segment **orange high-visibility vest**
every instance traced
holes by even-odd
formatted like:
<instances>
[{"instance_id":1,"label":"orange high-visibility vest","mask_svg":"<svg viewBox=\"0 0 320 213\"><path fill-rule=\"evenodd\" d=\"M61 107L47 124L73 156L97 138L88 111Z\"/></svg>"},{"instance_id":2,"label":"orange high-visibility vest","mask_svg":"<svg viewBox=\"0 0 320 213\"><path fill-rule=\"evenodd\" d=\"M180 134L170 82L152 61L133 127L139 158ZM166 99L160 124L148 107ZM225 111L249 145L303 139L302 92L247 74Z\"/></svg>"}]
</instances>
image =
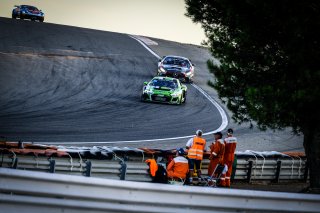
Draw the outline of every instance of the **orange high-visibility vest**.
<instances>
[{"instance_id":1,"label":"orange high-visibility vest","mask_svg":"<svg viewBox=\"0 0 320 213\"><path fill-rule=\"evenodd\" d=\"M210 158L213 159L218 159L218 163L220 164L224 163L223 162L225 151L225 145L223 140L221 139L219 139L214 142L216 143L213 143L210 147Z\"/></svg>"},{"instance_id":2,"label":"orange high-visibility vest","mask_svg":"<svg viewBox=\"0 0 320 213\"><path fill-rule=\"evenodd\" d=\"M225 145L225 149L224 160L225 162L229 161L233 161L234 160L234 156L237 144L237 139L234 137L226 137L224 141Z\"/></svg>"},{"instance_id":3,"label":"orange high-visibility vest","mask_svg":"<svg viewBox=\"0 0 320 213\"><path fill-rule=\"evenodd\" d=\"M224 163L225 145L223 140L221 139L217 139L210 147L210 162L208 168L208 175L211 176L213 175L214 171L219 163L223 165Z\"/></svg>"},{"instance_id":4,"label":"orange high-visibility vest","mask_svg":"<svg viewBox=\"0 0 320 213\"><path fill-rule=\"evenodd\" d=\"M155 177L156 173L158 169L158 166L156 161L154 160L156 159L148 159L144 162L149 163L149 167L151 176L154 177Z\"/></svg>"},{"instance_id":5,"label":"orange high-visibility vest","mask_svg":"<svg viewBox=\"0 0 320 213\"><path fill-rule=\"evenodd\" d=\"M202 160L203 158L203 150L205 149L206 141L206 140L200 137L194 137L193 140L193 144L190 148L188 152L188 158L191 159Z\"/></svg>"},{"instance_id":6,"label":"orange high-visibility vest","mask_svg":"<svg viewBox=\"0 0 320 213\"><path fill-rule=\"evenodd\" d=\"M185 179L189 170L188 160L185 158L181 156L177 156L179 157L174 158L167 167L167 173L169 178L180 178Z\"/></svg>"}]
</instances>

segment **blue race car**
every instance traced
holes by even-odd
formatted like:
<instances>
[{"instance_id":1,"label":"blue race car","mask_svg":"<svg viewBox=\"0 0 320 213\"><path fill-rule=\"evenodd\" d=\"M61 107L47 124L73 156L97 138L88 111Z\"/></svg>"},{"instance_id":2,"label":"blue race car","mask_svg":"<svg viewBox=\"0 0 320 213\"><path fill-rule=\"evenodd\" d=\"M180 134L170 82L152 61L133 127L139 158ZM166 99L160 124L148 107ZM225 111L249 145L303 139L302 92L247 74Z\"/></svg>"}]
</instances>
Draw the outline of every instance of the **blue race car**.
<instances>
[{"instance_id":1,"label":"blue race car","mask_svg":"<svg viewBox=\"0 0 320 213\"><path fill-rule=\"evenodd\" d=\"M12 18L14 19L18 18L23 19L29 19L33 21L39 20L37 21L43 22L44 20L44 16L45 16L43 12L37 8L33 6L25 5L15 5L15 7L12 12Z\"/></svg>"}]
</instances>

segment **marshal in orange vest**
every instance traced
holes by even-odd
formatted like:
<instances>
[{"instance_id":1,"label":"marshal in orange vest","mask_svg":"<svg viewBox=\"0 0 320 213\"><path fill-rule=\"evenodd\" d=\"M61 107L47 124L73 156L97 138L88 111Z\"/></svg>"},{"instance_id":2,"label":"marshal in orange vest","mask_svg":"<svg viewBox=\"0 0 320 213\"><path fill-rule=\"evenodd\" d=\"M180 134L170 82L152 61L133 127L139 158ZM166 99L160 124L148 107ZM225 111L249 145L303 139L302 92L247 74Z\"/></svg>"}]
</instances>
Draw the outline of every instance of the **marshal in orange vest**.
<instances>
[{"instance_id":1,"label":"marshal in orange vest","mask_svg":"<svg viewBox=\"0 0 320 213\"><path fill-rule=\"evenodd\" d=\"M206 144L206 140L203 138L195 136L193 139L193 143L188 152L188 157L189 159L202 160L203 158L203 152L205 148Z\"/></svg>"}]
</instances>

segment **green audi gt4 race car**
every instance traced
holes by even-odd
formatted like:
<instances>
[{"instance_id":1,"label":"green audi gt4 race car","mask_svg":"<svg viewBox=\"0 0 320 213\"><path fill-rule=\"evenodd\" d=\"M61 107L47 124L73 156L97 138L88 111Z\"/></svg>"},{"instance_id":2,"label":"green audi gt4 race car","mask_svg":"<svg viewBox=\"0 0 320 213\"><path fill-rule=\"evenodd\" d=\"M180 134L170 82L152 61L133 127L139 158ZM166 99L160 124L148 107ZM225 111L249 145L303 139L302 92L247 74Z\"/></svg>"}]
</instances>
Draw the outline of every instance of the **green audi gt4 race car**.
<instances>
[{"instance_id":1,"label":"green audi gt4 race car","mask_svg":"<svg viewBox=\"0 0 320 213\"><path fill-rule=\"evenodd\" d=\"M175 104L179 105L186 102L187 88L185 85L181 84L181 83L178 79L167 77L161 77L157 76L159 77L155 77L149 82L144 82L143 92L141 98L142 101L154 102L158 102L171 104Z\"/></svg>"}]
</instances>

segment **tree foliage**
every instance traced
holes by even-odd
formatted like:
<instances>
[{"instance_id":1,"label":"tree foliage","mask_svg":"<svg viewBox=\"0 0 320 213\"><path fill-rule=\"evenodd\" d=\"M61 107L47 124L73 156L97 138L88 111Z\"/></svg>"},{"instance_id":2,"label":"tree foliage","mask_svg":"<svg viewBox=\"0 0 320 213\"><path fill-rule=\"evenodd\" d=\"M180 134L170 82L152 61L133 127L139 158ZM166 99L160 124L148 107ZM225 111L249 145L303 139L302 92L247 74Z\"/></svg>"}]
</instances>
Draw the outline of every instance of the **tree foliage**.
<instances>
[{"instance_id":1,"label":"tree foliage","mask_svg":"<svg viewBox=\"0 0 320 213\"><path fill-rule=\"evenodd\" d=\"M209 68L214 74L217 80L212 84L218 92L221 99L227 102L228 108L234 113L233 118L239 122L256 121L259 127L263 129L270 127L274 129L286 127L291 127L297 132L309 127L312 123L319 122L320 71L319 67L320 59L320 1L296 1L282 0L278 1L272 0L268 1L260 0L239 0L235 1L225 0L186 0L187 14L195 22L201 23L208 39L207 43L213 55L220 60L221 65L217 66L208 61Z\"/></svg>"},{"instance_id":2,"label":"tree foliage","mask_svg":"<svg viewBox=\"0 0 320 213\"><path fill-rule=\"evenodd\" d=\"M226 102L228 107L233 113L234 120L240 123L255 121L261 129L271 128L276 129L291 127L297 133L301 131L304 135L304 146L310 170L310 185L311 191L320 193L320 103L319 99L320 93L320 1L316 0L299 1L295 0L238 0L234 1L228 0L185 0L187 7L187 16L191 17L193 21L201 24L205 31L207 38L207 43L214 57L220 59L221 65L217 66L208 60L209 70L215 75L216 80L210 84L217 90L221 99Z\"/></svg>"}]
</instances>

